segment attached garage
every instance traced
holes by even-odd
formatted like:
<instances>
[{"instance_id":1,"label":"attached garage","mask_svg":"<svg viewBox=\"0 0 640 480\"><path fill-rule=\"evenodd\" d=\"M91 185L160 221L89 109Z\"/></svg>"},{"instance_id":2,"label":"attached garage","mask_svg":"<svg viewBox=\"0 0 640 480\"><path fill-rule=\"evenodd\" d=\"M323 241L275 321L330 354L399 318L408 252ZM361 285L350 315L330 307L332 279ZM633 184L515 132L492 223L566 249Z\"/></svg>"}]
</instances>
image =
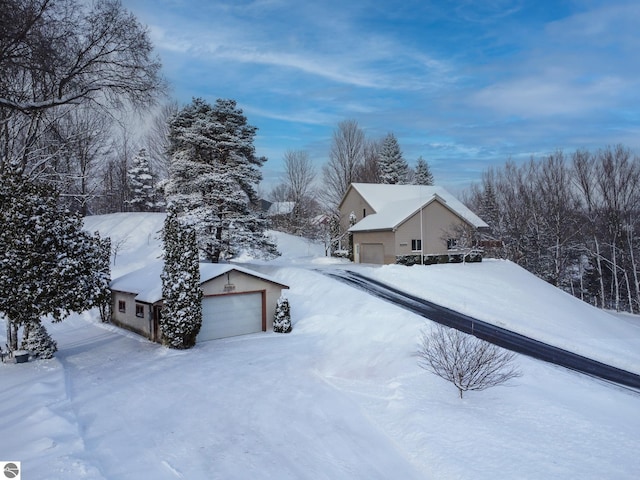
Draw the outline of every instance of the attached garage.
<instances>
[{"instance_id":1,"label":"attached garage","mask_svg":"<svg viewBox=\"0 0 640 480\"><path fill-rule=\"evenodd\" d=\"M289 287L255 271L230 264L220 264L200 263L200 278L203 295L202 301L203 323L197 338L198 342L272 330L276 304L283 290ZM162 262L155 262L154 264L111 281L112 301L112 323L140 334L154 341L161 342L162 336L160 319L162 310L162 286L160 277L162 270Z\"/></svg>"},{"instance_id":2,"label":"attached garage","mask_svg":"<svg viewBox=\"0 0 640 480\"><path fill-rule=\"evenodd\" d=\"M266 330L263 314L263 293L259 292L219 295L202 298L202 312L203 320L201 329L197 337L198 342L260 332Z\"/></svg>"}]
</instances>

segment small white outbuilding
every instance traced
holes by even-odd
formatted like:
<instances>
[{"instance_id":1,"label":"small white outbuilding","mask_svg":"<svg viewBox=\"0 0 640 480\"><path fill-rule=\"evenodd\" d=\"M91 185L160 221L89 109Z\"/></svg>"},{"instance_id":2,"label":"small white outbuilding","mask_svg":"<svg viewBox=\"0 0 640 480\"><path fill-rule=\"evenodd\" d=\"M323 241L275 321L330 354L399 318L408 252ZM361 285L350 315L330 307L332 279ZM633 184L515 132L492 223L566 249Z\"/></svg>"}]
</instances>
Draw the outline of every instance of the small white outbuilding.
<instances>
[{"instance_id":1,"label":"small white outbuilding","mask_svg":"<svg viewBox=\"0 0 640 480\"><path fill-rule=\"evenodd\" d=\"M197 342L273 330L273 318L277 302L283 290L289 287L255 271L231 264L200 263L200 280L203 293L202 303L203 323L196 340ZM137 333L157 342L163 341L160 323L163 302L161 275L163 267L163 262L156 262L148 266L113 280L110 284L112 295L112 323Z\"/></svg>"}]
</instances>

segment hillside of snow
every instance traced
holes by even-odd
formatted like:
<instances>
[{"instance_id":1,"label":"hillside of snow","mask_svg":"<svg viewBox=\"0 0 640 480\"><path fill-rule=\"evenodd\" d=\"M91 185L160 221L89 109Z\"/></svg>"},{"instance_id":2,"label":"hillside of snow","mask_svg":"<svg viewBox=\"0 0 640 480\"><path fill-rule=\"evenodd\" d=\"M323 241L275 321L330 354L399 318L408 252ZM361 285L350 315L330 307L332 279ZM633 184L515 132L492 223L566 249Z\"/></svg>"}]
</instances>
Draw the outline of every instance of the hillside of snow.
<instances>
[{"instance_id":1,"label":"hillside of snow","mask_svg":"<svg viewBox=\"0 0 640 480\"><path fill-rule=\"evenodd\" d=\"M520 479L635 479L640 468L640 394L519 355L515 359L523 375L505 386L466 394L461 401L454 386L417 367L417 339L428 321L322 275L322 269L352 268L469 314L634 368L638 365L640 322L636 316L615 317L584 304L540 281L510 262L486 261L479 264L436 265L427 267L357 266L324 257L322 246L273 231L283 257L269 263L243 259L245 267L258 269L287 284L294 328L290 335L263 333L205 342L188 351L173 351L98 320L95 311L72 316L61 323L46 326L60 347L54 359L23 364L0 364L0 459L22 462L23 478L73 479L475 479L515 478ZM162 253L158 237L163 214L116 214L86 218L85 228L111 237L119 245L112 276L116 277L154 260Z\"/></svg>"}]
</instances>

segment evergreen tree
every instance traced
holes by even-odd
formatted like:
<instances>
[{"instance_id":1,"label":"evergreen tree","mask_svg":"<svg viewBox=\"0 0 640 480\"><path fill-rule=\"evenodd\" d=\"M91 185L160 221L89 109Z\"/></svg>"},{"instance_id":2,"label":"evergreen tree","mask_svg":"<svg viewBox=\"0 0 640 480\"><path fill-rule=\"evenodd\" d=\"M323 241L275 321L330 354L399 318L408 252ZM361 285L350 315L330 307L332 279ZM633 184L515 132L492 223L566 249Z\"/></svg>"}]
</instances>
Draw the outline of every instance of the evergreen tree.
<instances>
[{"instance_id":1,"label":"evergreen tree","mask_svg":"<svg viewBox=\"0 0 640 480\"><path fill-rule=\"evenodd\" d=\"M177 216L174 208L170 204L162 233L164 248L164 264L162 277L162 289L164 301L163 311L160 323L162 334L163 344L171 348L186 349L193 347L202 324L202 293L200 282L198 252L195 231L191 228L183 224Z\"/></svg>"},{"instance_id":2,"label":"evergreen tree","mask_svg":"<svg viewBox=\"0 0 640 480\"><path fill-rule=\"evenodd\" d=\"M213 107L201 99L195 99L172 119L169 126L169 152L171 156L170 177L165 190L181 217L196 230L199 250L203 258L215 262L243 250L269 257L276 255L278 251L272 241L265 236L266 220L251 205L257 202L256 186L261 179L260 167L266 162L266 157L257 157L253 143L257 128L247 124L246 118L233 100L217 100Z\"/></svg>"},{"instance_id":3,"label":"evergreen tree","mask_svg":"<svg viewBox=\"0 0 640 480\"><path fill-rule=\"evenodd\" d=\"M379 164L379 178L381 183L388 184L406 184L408 181L409 168L406 161L403 157L398 141L393 133L389 133L383 141L380 148L378 160Z\"/></svg>"},{"instance_id":4,"label":"evergreen tree","mask_svg":"<svg viewBox=\"0 0 640 480\"><path fill-rule=\"evenodd\" d=\"M25 333L20 349L28 351L40 358L45 359L51 359L57 350L57 344L48 333L40 321L30 321L25 326Z\"/></svg>"},{"instance_id":5,"label":"evergreen tree","mask_svg":"<svg viewBox=\"0 0 640 480\"><path fill-rule=\"evenodd\" d=\"M132 161L132 165L127 172L127 176L131 197L126 203L130 206L133 211L142 212L146 212L155 211L158 206L157 193L154 184L154 179L150 169L150 160L146 149L142 148L134 157Z\"/></svg>"},{"instance_id":6,"label":"evergreen tree","mask_svg":"<svg viewBox=\"0 0 640 480\"><path fill-rule=\"evenodd\" d=\"M50 187L36 183L17 173L4 172L0 176L0 311L7 319L8 338L12 349L17 349L19 328L30 322L39 322L41 317L50 315L54 321L60 321L73 312L81 312L98 305L108 290L109 274L101 267L103 254L101 240L83 231L81 217L59 208L57 193Z\"/></svg>"},{"instance_id":7,"label":"evergreen tree","mask_svg":"<svg viewBox=\"0 0 640 480\"><path fill-rule=\"evenodd\" d=\"M414 179L414 184L419 185L425 185L429 186L434 185L434 178L429 166L427 162L420 156L417 161L415 170Z\"/></svg>"},{"instance_id":8,"label":"evergreen tree","mask_svg":"<svg viewBox=\"0 0 640 480\"><path fill-rule=\"evenodd\" d=\"M290 305L288 299L281 295L277 302L276 310L274 318L273 328L274 332L281 333L289 333L292 329L290 311Z\"/></svg>"},{"instance_id":9,"label":"evergreen tree","mask_svg":"<svg viewBox=\"0 0 640 480\"><path fill-rule=\"evenodd\" d=\"M97 269L103 276L103 277L108 279L111 278L111 237L101 238L99 232L95 232L95 238L98 243L100 251L99 265ZM99 310L100 318L102 322L108 322L111 318L111 293L110 289L103 289L96 297L96 304Z\"/></svg>"}]
</instances>

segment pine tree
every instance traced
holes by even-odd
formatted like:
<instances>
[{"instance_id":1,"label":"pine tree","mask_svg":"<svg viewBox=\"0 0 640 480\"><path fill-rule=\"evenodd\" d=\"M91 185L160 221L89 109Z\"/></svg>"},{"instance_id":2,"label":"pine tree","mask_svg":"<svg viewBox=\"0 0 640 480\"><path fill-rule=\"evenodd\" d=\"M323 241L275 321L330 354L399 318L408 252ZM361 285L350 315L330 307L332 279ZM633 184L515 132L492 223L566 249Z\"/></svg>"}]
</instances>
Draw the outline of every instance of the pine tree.
<instances>
[{"instance_id":1,"label":"pine tree","mask_svg":"<svg viewBox=\"0 0 640 480\"><path fill-rule=\"evenodd\" d=\"M195 232L180 221L172 205L170 204L162 233L164 248L164 266L162 276L162 288L164 301L163 312L160 322L162 333L163 344L171 348L186 349L193 347L202 324L202 292L200 284L198 253Z\"/></svg>"},{"instance_id":2,"label":"pine tree","mask_svg":"<svg viewBox=\"0 0 640 480\"><path fill-rule=\"evenodd\" d=\"M281 333L287 333L291 332L292 328L290 312L290 306L289 302L287 298L281 295L277 302L276 310L274 318L273 328L274 332Z\"/></svg>"},{"instance_id":3,"label":"pine tree","mask_svg":"<svg viewBox=\"0 0 640 480\"><path fill-rule=\"evenodd\" d=\"M98 305L108 292L109 274L102 266L103 253L101 240L82 230L82 218L58 207L58 195L52 188L32 181L20 174L5 172L0 175L0 311L8 320L8 337L12 349L17 349L18 342L17 335L19 328L30 322L39 322L41 317L50 315L54 321L61 321L72 312L81 312Z\"/></svg>"},{"instance_id":4,"label":"pine tree","mask_svg":"<svg viewBox=\"0 0 640 480\"><path fill-rule=\"evenodd\" d=\"M134 157L132 161L132 165L127 172L127 176L131 197L126 203L130 206L133 211L142 212L149 212L157 210L160 203L158 199L158 194L154 185L154 179L150 169L150 159L146 149L142 148Z\"/></svg>"},{"instance_id":5,"label":"pine tree","mask_svg":"<svg viewBox=\"0 0 640 480\"><path fill-rule=\"evenodd\" d=\"M266 158L257 156L253 143L257 128L247 124L246 118L233 100L218 100L213 107L201 99L195 99L172 119L169 126L170 153L171 157L170 177L165 190L181 217L196 230L198 245L202 258L215 262L245 250L270 258L278 252L272 241L265 236L266 222L251 205L257 202L256 186L261 179L260 167L266 162Z\"/></svg>"},{"instance_id":6,"label":"pine tree","mask_svg":"<svg viewBox=\"0 0 640 480\"><path fill-rule=\"evenodd\" d=\"M379 165L379 176L381 183L388 184L406 184L408 180L409 168L407 162L403 157L397 139L393 133L389 133L385 138L381 145L378 159Z\"/></svg>"},{"instance_id":7,"label":"pine tree","mask_svg":"<svg viewBox=\"0 0 640 480\"><path fill-rule=\"evenodd\" d=\"M414 185L425 185L430 186L434 185L434 178L429 166L427 162L420 156L416 163L416 167L414 177Z\"/></svg>"},{"instance_id":8,"label":"pine tree","mask_svg":"<svg viewBox=\"0 0 640 480\"><path fill-rule=\"evenodd\" d=\"M40 358L45 359L51 359L57 350L57 344L48 333L43 324L39 321L30 321L25 326L25 334L20 349L28 351Z\"/></svg>"}]
</instances>

